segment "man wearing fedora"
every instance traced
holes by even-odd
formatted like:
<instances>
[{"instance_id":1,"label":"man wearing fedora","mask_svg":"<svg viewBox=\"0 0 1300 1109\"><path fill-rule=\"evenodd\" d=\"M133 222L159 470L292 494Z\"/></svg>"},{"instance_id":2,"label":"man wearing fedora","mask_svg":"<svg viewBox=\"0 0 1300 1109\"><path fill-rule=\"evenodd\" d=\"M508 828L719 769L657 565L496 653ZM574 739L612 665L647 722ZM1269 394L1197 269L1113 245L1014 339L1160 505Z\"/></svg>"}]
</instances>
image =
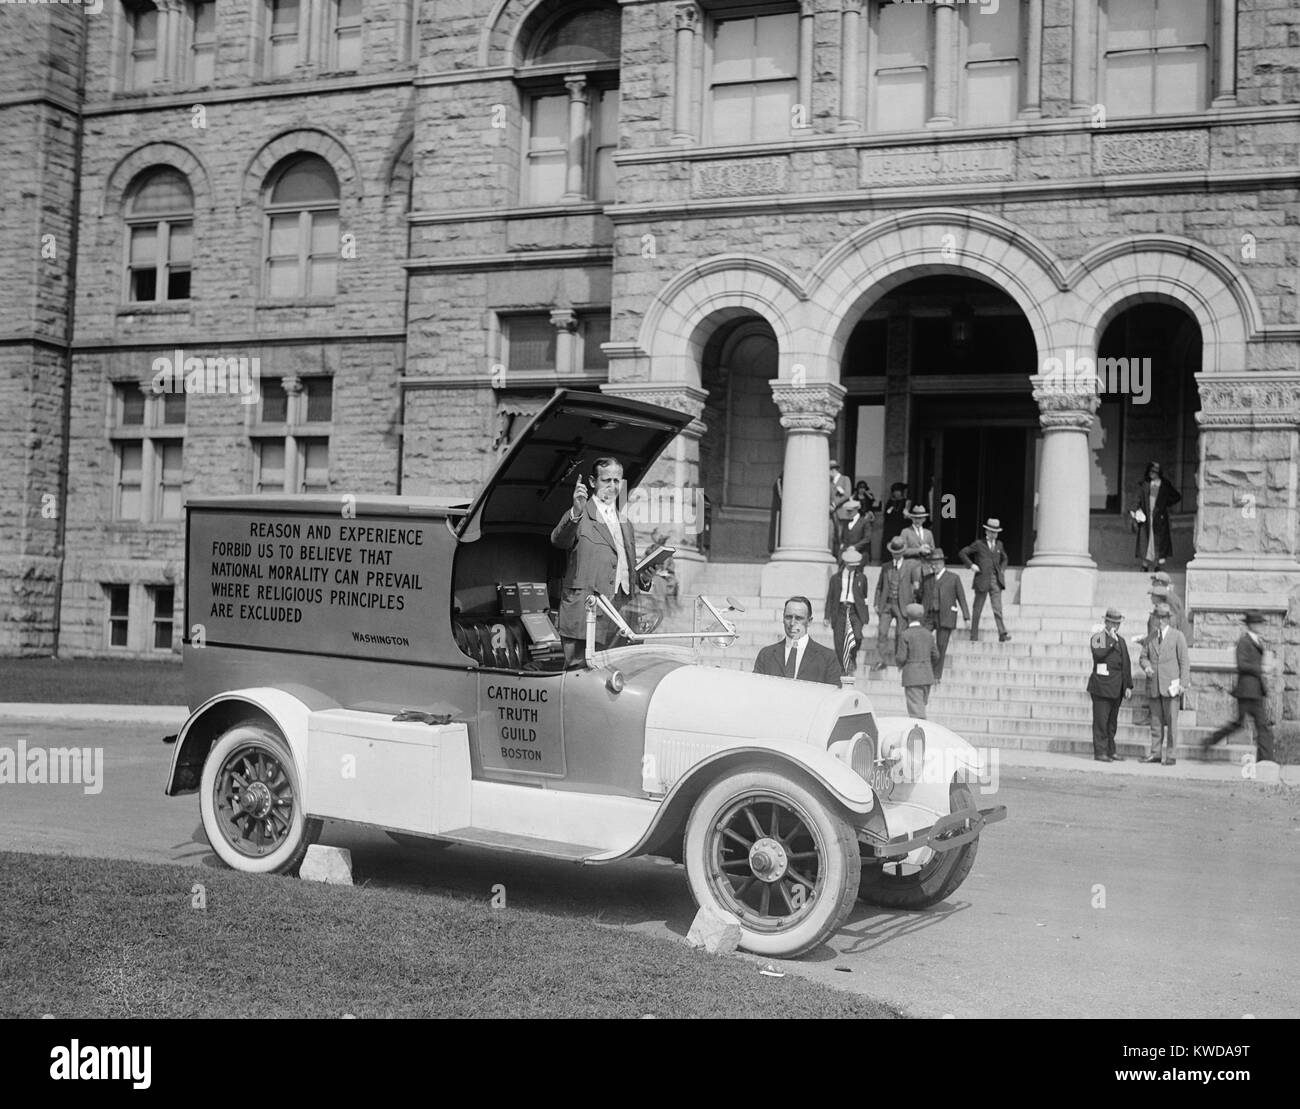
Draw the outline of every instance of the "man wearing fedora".
<instances>
[{"instance_id":1,"label":"man wearing fedora","mask_svg":"<svg viewBox=\"0 0 1300 1109\"><path fill-rule=\"evenodd\" d=\"M907 626L900 637L896 653L896 661L900 668L900 675L905 694L906 710L909 716L925 719L929 693L935 679L934 668L940 659L933 635L922 623L924 611L920 603L910 603L904 609Z\"/></svg>"},{"instance_id":2,"label":"man wearing fedora","mask_svg":"<svg viewBox=\"0 0 1300 1109\"><path fill-rule=\"evenodd\" d=\"M866 597L867 587L866 577L861 567L863 555L854 547L848 546L841 552L841 567L829 580L823 618L833 632L836 655L840 659L845 676L852 676L856 673L857 653L863 641L863 628L869 621L870 611Z\"/></svg>"},{"instance_id":3,"label":"man wearing fedora","mask_svg":"<svg viewBox=\"0 0 1300 1109\"><path fill-rule=\"evenodd\" d=\"M965 566L975 570L973 581L974 601L972 617L970 623L970 640L977 641L980 616L987 598L991 602L1000 642L1012 639L1006 630L1002 609L1002 593L1005 588L1005 569L1008 559L1006 550L999 537L1003 529L998 518L989 518L984 525L984 537L963 548L959 553L959 557Z\"/></svg>"},{"instance_id":4,"label":"man wearing fedora","mask_svg":"<svg viewBox=\"0 0 1300 1109\"><path fill-rule=\"evenodd\" d=\"M1184 604L1178 597L1174 590L1170 576L1162 570L1152 575L1152 582L1149 592L1152 602L1152 610L1148 620L1147 635L1151 634L1158 628L1158 619L1155 614L1155 607L1162 602L1168 604L1171 610L1171 625L1181 631L1190 643L1190 629Z\"/></svg>"},{"instance_id":5,"label":"man wearing fedora","mask_svg":"<svg viewBox=\"0 0 1300 1109\"><path fill-rule=\"evenodd\" d=\"M1145 639L1140 659L1140 666L1148 681L1148 701L1150 709L1151 745L1149 754L1141 762L1173 765L1176 761L1177 723L1182 697L1190 680L1190 666L1187 644L1182 632L1171 626L1171 608L1163 602L1155 607L1159 625L1157 631ZM1164 732L1168 731L1168 746L1164 746Z\"/></svg>"},{"instance_id":6,"label":"man wearing fedora","mask_svg":"<svg viewBox=\"0 0 1300 1109\"><path fill-rule=\"evenodd\" d=\"M878 660L872 671L882 671L895 657L904 619L904 607L915 600L915 587L910 568L904 559L905 544L901 536L896 535L888 544L889 561L883 564L877 582L873 604L878 616L877 646Z\"/></svg>"},{"instance_id":7,"label":"man wearing fedora","mask_svg":"<svg viewBox=\"0 0 1300 1109\"><path fill-rule=\"evenodd\" d=\"M945 555L941 548L935 548L930 554L931 572L922 580L921 603L924 612L923 623L935 634L938 657L934 672L935 684L941 682L949 638L957 625L957 616L959 609L963 619L970 623L970 615L962 582L956 573L947 573Z\"/></svg>"},{"instance_id":8,"label":"man wearing fedora","mask_svg":"<svg viewBox=\"0 0 1300 1109\"><path fill-rule=\"evenodd\" d=\"M1222 741L1235 731L1245 726L1247 717L1253 720L1258 761L1274 761L1273 736L1268 716L1266 676L1266 648L1257 630L1264 622L1263 614L1252 610L1244 615L1245 630L1236 644L1236 662L1237 676L1233 691L1238 707L1236 720L1224 725L1204 740L1207 747Z\"/></svg>"},{"instance_id":9,"label":"man wearing fedora","mask_svg":"<svg viewBox=\"0 0 1300 1109\"><path fill-rule=\"evenodd\" d=\"M917 504L912 507L908 514L911 524L903 533L904 540L919 549L925 547L933 548L935 543L932 531L924 526L929 513L922 505Z\"/></svg>"},{"instance_id":10,"label":"man wearing fedora","mask_svg":"<svg viewBox=\"0 0 1300 1109\"><path fill-rule=\"evenodd\" d=\"M873 517L869 511L864 511L862 502L855 496L845 503L844 507L849 513L848 518L843 523L840 539L840 550L851 547L857 550L864 561L868 558L871 539L870 527Z\"/></svg>"},{"instance_id":11,"label":"man wearing fedora","mask_svg":"<svg viewBox=\"0 0 1300 1109\"><path fill-rule=\"evenodd\" d=\"M1127 644L1118 633L1123 614L1113 607L1106 610L1104 627L1096 630L1090 640L1093 663L1086 690L1092 698L1094 759L1101 762L1123 761L1123 757L1117 753L1115 742L1120 705L1131 696L1133 685Z\"/></svg>"}]
</instances>

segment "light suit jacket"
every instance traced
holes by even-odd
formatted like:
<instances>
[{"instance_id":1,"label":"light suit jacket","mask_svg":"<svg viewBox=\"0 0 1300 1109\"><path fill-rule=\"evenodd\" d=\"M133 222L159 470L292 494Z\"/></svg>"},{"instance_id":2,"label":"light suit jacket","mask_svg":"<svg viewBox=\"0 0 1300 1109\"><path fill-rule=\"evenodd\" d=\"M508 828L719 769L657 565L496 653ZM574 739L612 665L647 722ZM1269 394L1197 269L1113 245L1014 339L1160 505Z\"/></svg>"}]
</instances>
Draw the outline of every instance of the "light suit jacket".
<instances>
[{"instance_id":1,"label":"light suit jacket","mask_svg":"<svg viewBox=\"0 0 1300 1109\"><path fill-rule=\"evenodd\" d=\"M1160 642L1158 633L1145 640L1140 658L1140 666L1148 678L1148 697L1171 696L1170 685L1176 678L1182 682L1182 688L1186 690L1190 680L1190 664L1187 644L1182 632L1171 626L1166 633L1164 643Z\"/></svg>"}]
</instances>

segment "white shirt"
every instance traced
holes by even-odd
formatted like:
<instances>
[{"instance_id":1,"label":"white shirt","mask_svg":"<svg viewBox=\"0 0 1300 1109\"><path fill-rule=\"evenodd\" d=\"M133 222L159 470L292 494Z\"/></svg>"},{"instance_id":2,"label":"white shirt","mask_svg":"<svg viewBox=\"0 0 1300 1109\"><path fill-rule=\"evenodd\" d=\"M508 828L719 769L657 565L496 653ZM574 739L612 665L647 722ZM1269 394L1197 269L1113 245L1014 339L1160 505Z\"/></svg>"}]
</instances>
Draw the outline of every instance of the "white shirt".
<instances>
[{"instance_id":1,"label":"white shirt","mask_svg":"<svg viewBox=\"0 0 1300 1109\"><path fill-rule=\"evenodd\" d=\"M615 576L615 590L631 594L629 570L624 540L616 508L596 498L595 504L610 531L615 543L617 554L617 564Z\"/></svg>"},{"instance_id":2,"label":"white shirt","mask_svg":"<svg viewBox=\"0 0 1300 1109\"><path fill-rule=\"evenodd\" d=\"M842 603L851 603L852 599L851 587L852 583L852 570L846 569L842 571L842 586L840 599Z\"/></svg>"},{"instance_id":3,"label":"white shirt","mask_svg":"<svg viewBox=\"0 0 1300 1109\"><path fill-rule=\"evenodd\" d=\"M782 666L784 667L792 645L796 651L794 671L797 675L809 638L806 632L802 637L796 640L792 640L787 637L783 643L782 660Z\"/></svg>"}]
</instances>

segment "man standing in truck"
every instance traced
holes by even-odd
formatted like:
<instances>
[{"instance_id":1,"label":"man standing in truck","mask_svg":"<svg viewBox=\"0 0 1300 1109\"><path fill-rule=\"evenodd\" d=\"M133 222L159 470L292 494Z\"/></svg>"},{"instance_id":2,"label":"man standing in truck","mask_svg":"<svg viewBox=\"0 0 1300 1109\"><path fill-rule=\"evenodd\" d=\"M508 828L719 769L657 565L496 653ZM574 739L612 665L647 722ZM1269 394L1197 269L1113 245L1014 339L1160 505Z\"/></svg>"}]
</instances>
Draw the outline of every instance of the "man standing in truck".
<instances>
[{"instance_id":1,"label":"man standing in truck","mask_svg":"<svg viewBox=\"0 0 1300 1109\"><path fill-rule=\"evenodd\" d=\"M592 496L581 478L574 488L573 505L552 530L551 544L570 553L562 587L558 626L567 665L582 657L585 649L587 597L594 591L608 598L620 612L638 589L648 587L637 578L634 529L629 521L620 518L616 503L623 479L623 467L617 459L607 456L594 461L590 479ZM598 647L606 647L613 636L607 621L598 621Z\"/></svg>"}]
</instances>

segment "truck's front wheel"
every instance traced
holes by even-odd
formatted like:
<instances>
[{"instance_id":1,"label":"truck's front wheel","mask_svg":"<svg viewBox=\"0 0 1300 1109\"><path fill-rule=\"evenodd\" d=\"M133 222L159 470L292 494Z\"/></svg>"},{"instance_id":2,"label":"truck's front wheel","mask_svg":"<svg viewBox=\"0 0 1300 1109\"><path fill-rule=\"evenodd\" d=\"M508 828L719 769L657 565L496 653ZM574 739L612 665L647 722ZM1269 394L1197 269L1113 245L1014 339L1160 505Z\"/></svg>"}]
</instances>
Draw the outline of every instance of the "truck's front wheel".
<instances>
[{"instance_id":1,"label":"truck's front wheel","mask_svg":"<svg viewBox=\"0 0 1300 1109\"><path fill-rule=\"evenodd\" d=\"M859 848L853 829L821 795L775 772L755 771L734 774L715 783L700 796L688 821L685 840L685 866L696 903L739 919L742 948L758 954L793 958L819 945L840 927L855 903L861 867Z\"/></svg>"},{"instance_id":2,"label":"truck's front wheel","mask_svg":"<svg viewBox=\"0 0 1300 1109\"><path fill-rule=\"evenodd\" d=\"M294 873L321 824L305 817L299 778L288 744L276 731L260 723L237 724L217 739L204 763L200 791L200 805L204 832L219 857L235 870L257 873Z\"/></svg>"}]
</instances>

